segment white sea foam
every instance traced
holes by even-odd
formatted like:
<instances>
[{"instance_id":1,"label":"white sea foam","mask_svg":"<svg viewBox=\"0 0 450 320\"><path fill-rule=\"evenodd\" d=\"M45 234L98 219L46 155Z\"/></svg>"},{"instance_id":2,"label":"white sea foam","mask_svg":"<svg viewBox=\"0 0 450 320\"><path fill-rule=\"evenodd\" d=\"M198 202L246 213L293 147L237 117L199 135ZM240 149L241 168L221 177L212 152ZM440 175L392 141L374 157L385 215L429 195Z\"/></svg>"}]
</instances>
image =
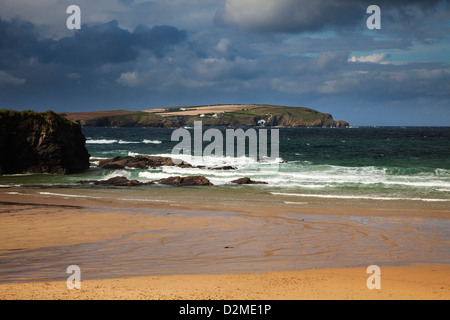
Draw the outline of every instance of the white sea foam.
<instances>
[{"instance_id":1,"label":"white sea foam","mask_svg":"<svg viewBox=\"0 0 450 320\"><path fill-rule=\"evenodd\" d=\"M85 144L116 144L114 143L123 144L138 144L142 143L147 144L161 144L162 142L163 141L157 140L151 140L145 139L142 141L132 141L124 140L104 139L87 139Z\"/></svg>"},{"instance_id":2,"label":"white sea foam","mask_svg":"<svg viewBox=\"0 0 450 320\"><path fill-rule=\"evenodd\" d=\"M144 138L143 143L148 144L162 144L162 141L158 140L149 140L145 139Z\"/></svg>"},{"instance_id":3,"label":"white sea foam","mask_svg":"<svg viewBox=\"0 0 450 320\"><path fill-rule=\"evenodd\" d=\"M48 192L38 192L43 195L48 195L64 197L77 198L86 198L101 199L101 197L90 196L82 195L64 194Z\"/></svg>"},{"instance_id":4,"label":"white sea foam","mask_svg":"<svg viewBox=\"0 0 450 320\"><path fill-rule=\"evenodd\" d=\"M300 205L304 205L309 203L307 202L296 202L284 201L285 204L289 204Z\"/></svg>"},{"instance_id":5,"label":"white sea foam","mask_svg":"<svg viewBox=\"0 0 450 320\"><path fill-rule=\"evenodd\" d=\"M196 156L181 154L174 155L170 154L159 154L156 156L169 157L181 160L196 166L203 165L210 167L217 167L229 165L240 166L246 166L253 165L256 170L256 166L261 167L275 164L279 164L284 160L280 158L272 159L262 159L259 161L253 158L244 156L242 157L215 156Z\"/></svg>"},{"instance_id":6,"label":"white sea foam","mask_svg":"<svg viewBox=\"0 0 450 320\"><path fill-rule=\"evenodd\" d=\"M101 139L96 139L98 140L92 139L94 140L88 140L87 139L86 144L111 144L116 143L119 141L117 140Z\"/></svg>"},{"instance_id":7,"label":"white sea foam","mask_svg":"<svg viewBox=\"0 0 450 320\"><path fill-rule=\"evenodd\" d=\"M142 155L142 154L134 152L129 151L128 154L128 156L133 157L140 155Z\"/></svg>"},{"instance_id":8,"label":"white sea foam","mask_svg":"<svg viewBox=\"0 0 450 320\"><path fill-rule=\"evenodd\" d=\"M113 178L119 176L125 177L128 179L132 178L131 177L131 171L125 170L115 170L109 174L104 176L102 180L107 180L111 178Z\"/></svg>"},{"instance_id":9,"label":"white sea foam","mask_svg":"<svg viewBox=\"0 0 450 320\"><path fill-rule=\"evenodd\" d=\"M419 172L415 174L396 175L390 173L387 168L371 166L361 167L348 167L332 165L315 165L302 161L290 162L286 163L280 158L265 162L247 157L201 156L195 156L180 154L176 155L161 153L153 156L171 157L187 162L194 166L206 166L202 169L196 168L162 167L157 175L154 170L138 173L141 178L154 180L171 176L203 175L216 185L226 185L236 178L248 177L254 180L267 182L269 186L280 187L293 187L305 190L315 190L329 188L337 189L342 188L352 188L395 189L408 194L408 190L423 191L450 191L450 180L446 178L449 171L445 169L428 172ZM233 166L235 170L211 170L212 167ZM140 155L139 153L129 151L127 155L132 156Z\"/></svg>"},{"instance_id":10,"label":"white sea foam","mask_svg":"<svg viewBox=\"0 0 450 320\"><path fill-rule=\"evenodd\" d=\"M149 181L157 180L167 178L170 176L175 176L166 173L160 172L155 172L145 171L139 173L139 178L141 178L145 179Z\"/></svg>"}]
</instances>

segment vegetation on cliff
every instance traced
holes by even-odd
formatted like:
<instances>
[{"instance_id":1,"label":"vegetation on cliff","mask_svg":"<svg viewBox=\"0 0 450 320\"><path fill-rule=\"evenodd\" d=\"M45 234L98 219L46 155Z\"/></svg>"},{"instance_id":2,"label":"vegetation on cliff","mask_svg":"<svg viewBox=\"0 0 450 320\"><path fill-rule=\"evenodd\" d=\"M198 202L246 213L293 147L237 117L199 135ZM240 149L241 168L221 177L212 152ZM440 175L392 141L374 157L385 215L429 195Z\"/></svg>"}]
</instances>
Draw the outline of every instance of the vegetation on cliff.
<instances>
[{"instance_id":1,"label":"vegetation on cliff","mask_svg":"<svg viewBox=\"0 0 450 320\"><path fill-rule=\"evenodd\" d=\"M195 121L202 121L203 126L232 126L239 127L244 126L248 127L257 126L282 127L347 127L350 125L345 121L335 121L330 114L319 112L310 108L263 105L220 105L216 106L200 106L180 107L139 111L118 111L82 113L75 113L67 114L67 117L78 122L83 126L102 127L148 127L173 128L193 125Z\"/></svg>"}]
</instances>

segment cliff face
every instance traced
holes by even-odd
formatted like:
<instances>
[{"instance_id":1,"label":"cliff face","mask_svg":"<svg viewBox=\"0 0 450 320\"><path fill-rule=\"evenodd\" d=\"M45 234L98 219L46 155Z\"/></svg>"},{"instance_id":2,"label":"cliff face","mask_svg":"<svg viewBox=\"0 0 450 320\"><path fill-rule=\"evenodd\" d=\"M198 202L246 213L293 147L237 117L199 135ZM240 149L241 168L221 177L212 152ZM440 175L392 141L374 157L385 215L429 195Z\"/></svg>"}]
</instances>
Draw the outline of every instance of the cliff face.
<instances>
[{"instance_id":1,"label":"cliff face","mask_svg":"<svg viewBox=\"0 0 450 320\"><path fill-rule=\"evenodd\" d=\"M85 146L85 138L79 125L50 111L43 113L38 113L31 111L20 112L8 110L0 110L0 174L35 173L69 174L83 171L89 168L89 154Z\"/></svg>"},{"instance_id":2,"label":"cliff face","mask_svg":"<svg viewBox=\"0 0 450 320\"><path fill-rule=\"evenodd\" d=\"M349 123L345 121L335 121L330 114L323 114L319 119L309 120L302 119L297 117L293 117L289 115L275 116L267 120L266 125L270 126L287 127L340 127L344 128L349 126Z\"/></svg>"},{"instance_id":3,"label":"cliff face","mask_svg":"<svg viewBox=\"0 0 450 320\"><path fill-rule=\"evenodd\" d=\"M173 127L177 126L170 121L158 115L153 114L144 112L132 112L128 113L125 113L121 115L105 116L92 119L84 120L79 120L79 122L82 126L91 127L140 127L163 128Z\"/></svg>"}]
</instances>

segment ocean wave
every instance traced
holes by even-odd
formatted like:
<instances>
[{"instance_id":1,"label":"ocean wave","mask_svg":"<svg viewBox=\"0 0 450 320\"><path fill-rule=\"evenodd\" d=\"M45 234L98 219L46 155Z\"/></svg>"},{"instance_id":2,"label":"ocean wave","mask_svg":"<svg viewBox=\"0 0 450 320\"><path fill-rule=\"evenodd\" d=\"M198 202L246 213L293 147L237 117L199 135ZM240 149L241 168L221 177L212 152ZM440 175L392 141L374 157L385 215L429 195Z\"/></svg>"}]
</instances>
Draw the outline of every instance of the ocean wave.
<instances>
[{"instance_id":1,"label":"ocean wave","mask_svg":"<svg viewBox=\"0 0 450 320\"><path fill-rule=\"evenodd\" d=\"M86 144L111 144L116 143L119 141L117 140L101 139L96 139L98 140L93 139L91 140L86 140Z\"/></svg>"},{"instance_id":2,"label":"ocean wave","mask_svg":"<svg viewBox=\"0 0 450 320\"><path fill-rule=\"evenodd\" d=\"M280 170L278 176L279 180L286 185L301 186L309 186L322 185L334 187L343 186L365 186L392 187L396 186L401 187L430 188L450 188L450 181L439 176L436 176L433 171L428 174L424 174L411 176L410 175L398 176L387 175L384 168L374 167L347 167L327 165L312 165L294 164L290 163L280 165Z\"/></svg>"},{"instance_id":3,"label":"ocean wave","mask_svg":"<svg viewBox=\"0 0 450 320\"><path fill-rule=\"evenodd\" d=\"M344 195L334 195L326 194L328 195L320 194L307 194L287 193L271 192L271 194L276 195L286 196L305 197L321 198L338 199L353 199L370 200L393 201L413 201L436 202L450 202L450 199L441 199L419 198L408 198L392 197L372 196L368 196L360 195L362 196Z\"/></svg>"},{"instance_id":4,"label":"ocean wave","mask_svg":"<svg viewBox=\"0 0 450 320\"><path fill-rule=\"evenodd\" d=\"M114 170L114 171L102 177L101 180L107 180L115 177L120 176L124 177L128 179L131 179L132 173L132 171L128 170Z\"/></svg>"},{"instance_id":5,"label":"ocean wave","mask_svg":"<svg viewBox=\"0 0 450 320\"><path fill-rule=\"evenodd\" d=\"M144 139L142 143L149 144L162 144L162 141L158 140L150 140Z\"/></svg>"},{"instance_id":6,"label":"ocean wave","mask_svg":"<svg viewBox=\"0 0 450 320\"><path fill-rule=\"evenodd\" d=\"M210 157L204 158L180 155L181 160L185 161L195 166L204 166L204 168L182 168L175 166L165 166L157 170L151 169L143 171L139 169L139 176L148 179L159 179L174 176L201 175L207 177L214 185L227 185L233 180L244 177L248 177L257 181L263 181L274 187L295 187L303 190L338 189L349 189L388 190L393 189L403 192L413 191L417 192L446 191L450 190L450 182L432 174L425 176L394 176L386 175L382 169L374 167L343 167L327 165L314 166L310 165L297 165L290 163L279 163L275 161L271 163L260 163L252 159L243 158ZM228 165L236 168L232 170L210 170L213 168ZM168 154L157 154L161 156L172 156Z\"/></svg>"},{"instance_id":7,"label":"ocean wave","mask_svg":"<svg viewBox=\"0 0 450 320\"><path fill-rule=\"evenodd\" d=\"M268 158L266 159L255 159L251 157L245 157L247 156L240 157L218 156L200 156L180 154L158 154L155 156L170 157L181 160L196 166L205 165L209 167L217 167L229 165L238 167L241 166L247 167L252 165L254 169L257 169L259 165L262 167L275 164L275 166L283 162L283 159L279 157L275 159Z\"/></svg>"},{"instance_id":8,"label":"ocean wave","mask_svg":"<svg viewBox=\"0 0 450 320\"><path fill-rule=\"evenodd\" d=\"M391 167L382 168L387 175L400 176L429 176L431 175L441 177L450 177L450 170L446 169L438 168L409 168Z\"/></svg>"},{"instance_id":9,"label":"ocean wave","mask_svg":"<svg viewBox=\"0 0 450 320\"><path fill-rule=\"evenodd\" d=\"M353 167L328 164L313 164L306 161L298 161L286 162L281 158L258 161L254 158L246 157L208 156L196 156L161 152L150 156L172 157L188 163L194 166L204 166L204 168L185 168L165 166L156 170L146 170L134 169L118 172L128 178L132 175L145 179L154 180L174 176L201 175L206 176L213 184L226 185L236 178L248 177L257 181L263 181L274 187L294 187L302 190L339 189L348 190L365 189L373 191L378 190L396 190L407 194L411 191L420 192L448 191L450 187L450 180L447 176L450 170L431 168L402 168L374 166ZM231 166L237 168L233 170L213 170L209 168ZM130 156L147 155L133 150L126 153ZM161 140L147 140L155 142Z\"/></svg>"},{"instance_id":10,"label":"ocean wave","mask_svg":"<svg viewBox=\"0 0 450 320\"><path fill-rule=\"evenodd\" d=\"M169 177L169 175L165 173L157 172L143 171L145 172L139 172L138 177L146 179L150 181L154 180L157 180Z\"/></svg>"},{"instance_id":11,"label":"ocean wave","mask_svg":"<svg viewBox=\"0 0 450 320\"><path fill-rule=\"evenodd\" d=\"M160 144L163 142L159 140L151 140L145 139L142 141L130 141L124 140L106 139L86 139L86 144L134 144Z\"/></svg>"}]
</instances>

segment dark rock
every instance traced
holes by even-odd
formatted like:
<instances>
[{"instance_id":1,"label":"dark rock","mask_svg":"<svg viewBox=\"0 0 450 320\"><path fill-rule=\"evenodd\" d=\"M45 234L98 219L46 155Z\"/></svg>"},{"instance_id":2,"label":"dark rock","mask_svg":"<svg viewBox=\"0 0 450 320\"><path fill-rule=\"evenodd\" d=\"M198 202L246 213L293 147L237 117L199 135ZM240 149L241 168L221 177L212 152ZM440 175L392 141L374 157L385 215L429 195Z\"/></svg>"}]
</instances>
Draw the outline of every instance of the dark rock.
<instances>
[{"instance_id":1,"label":"dark rock","mask_svg":"<svg viewBox=\"0 0 450 320\"><path fill-rule=\"evenodd\" d=\"M161 184L175 186L209 186L213 185L208 179L203 176L190 176L186 177L174 176L175 177L171 177L155 181L153 182L157 182Z\"/></svg>"},{"instance_id":2,"label":"dark rock","mask_svg":"<svg viewBox=\"0 0 450 320\"><path fill-rule=\"evenodd\" d=\"M78 181L77 184L88 184L104 186L122 186L129 187L146 185L150 185L156 183L167 185L176 186L209 186L213 184L206 178L202 176L192 176L184 177L176 176L149 182L145 183L140 182L136 180L129 180L124 177L118 176L105 180L96 180Z\"/></svg>"},{"instance_id":3,"label":"dark rock","mask_svg":"<svg viewBox=\"0 0 450 320\"><path fill-rule=\"evenodd\" d=\"M236 167L228 166L225 166L221 167L211 167L207 169L216 170L234 170L238 169Z\"/></svg>"},{"instance_id":4,"label":"dark rock","mask_svg":"<svg viewBox=\"0 0 450 320\"><path fill-rule=\"evenodd\" d=\"M79 181L76 183L83 184L106 185L113 186L136 186L143 185L145 184L136 180L128 180L127 178L118 176L114 177L107 180L97 180L83 181ZM147 184L149 183L144 183Z\"/></svg>"},{"instance_id":5,"label":"dark rock","mask_svg":"<svg viewBox=\"0 0 450 320\"><path fill-rule=\"evenodd\" d=\"M133 168L142 169L155 168L163 166L179 166L189 168L193 166L184 162L178 165L174 161L172 158L168 157L154 156L149 156L139 155L135 157L127 156L120 156L110 159L103 159L99 161L98 167L106 169L110 169L117 170L115 169Z\"/></svg>"},{"instance_id":6,"label":"dark rock","mask_svg":"<svg viewBox=\"0 0 450 320\"><path fill-rule=\"evenodd\" d=\"M114 177L104 181L99 181L98 185L99 184L105 185L120 186L135 186L142 185L142 183L136 180L128 180L127 178L123 177Z\"/></svg>"},{"instance_id":7,"label":"dark rock","mask_svg":"<svg viewBox=\"0 0 450 320\"><path fill-rule=\"evenodd\" d=\"M85 138L79 125L51 111L40 113L29 111L20 112L9 110L0 110L0 172L4 174L31 173L69 174L83 171L89 168L89 154L85 146Z\"/></svg>"},{"instance_id":8,"label":"dark rock","mask_svg":"<svg viewBox=\"0 0 450 320\"><path fill-rule=\"evenodd\" d=\"M183 168L195 168L195 166L190 165L192 164L187 163L183 163L179 165L178 166L178 167Z\"/></svg>"},{"instance_id":9,"label":"dark rock","mask_svg":"<svg viewBox=\"0 0 450 320\"><path fill-rule=\"evenodd\" d=\"M245 178L236 179L238 180L231 181L232 183L241 184L267 184L266 182L256 181L254 181L247 177L243 177Z\"/></svg>"},{"instance_id":10,"label":"dark rock","mask_svg":"<svg viewBox=\"0 0 450 320\"><path fill-rule=\"evenodd\" d=\"M203 165L194 166L186 162L168 157L154 156L149 156L139 155L135 157L127 156L120 156L110 159L91 159L91 161L99 160L98 167L105 169L117 170L127 168L125 167L142 169L155 168L163 166L176 166L182 168L192 168L216 170L236 170L236 168L231 166L215 167L207 167Z\"/></svg>"}]
</instances>

